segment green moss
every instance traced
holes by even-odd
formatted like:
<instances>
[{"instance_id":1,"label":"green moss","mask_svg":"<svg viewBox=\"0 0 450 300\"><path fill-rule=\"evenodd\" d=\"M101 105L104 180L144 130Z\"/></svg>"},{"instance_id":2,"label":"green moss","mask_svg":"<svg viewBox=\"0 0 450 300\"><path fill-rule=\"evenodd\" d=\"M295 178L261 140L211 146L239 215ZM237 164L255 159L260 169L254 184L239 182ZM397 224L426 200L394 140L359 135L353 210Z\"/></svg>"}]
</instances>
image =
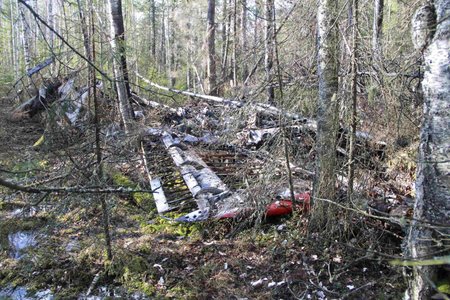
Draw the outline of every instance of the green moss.
<instances>
[{"instance_id":1,"label":"green moss","mask_svg":"<svg viewBox=\"0 0 450 300\"><path fill-rule=\"evenodd\" d=\"M110 175L115 185L117 185L123 187L134 189L140 189L140 187L138 183L136 183L126 176L120 172L116 171L110 171ZM133 199L139 206L144 207L151 207L153 203L153 197L151 193L137 192L131 195Z\"/></svg>"},{"instance_id":2,"label":"green moss","mask_svg":"<svg viewBox=\"0 0 450 300\"><path fill-rule=\"evenodd\" d=\"M125 251L119 250L115 252L113 260L105 263L105 268L108 275L116 278L126 288L131 291L138 291L150 296L156 292L155 286L156 286L154 278L156 278L155 274L150 273L152 269L144 258L137 256Z\"/></svg>"},{"instance_id":3,"label":"green moss","mask_svg":"<svg viewBox=\"0 0 450 300\"><path fill-rule=\"evenodd\" d=\"M437 288L439 292L447 294L450 294L450 278L449 278L446 280L442 281L437 284Z\"/></svg>"},{"instance_id":4,"label":"green moss","mask_svg":"<svg viewBox=\"0 0 450 300\"><path fill-rule=\"evenodd\" d=\"M157 233L170 234L174 234L179 236L192 237L197 236L200 232L201 227L200 223L187 223L175 222L158 216L153 220L152 224L145 223L141 223L141 227L143 232L149 234ZM167 216L172 219L177 218L185 214L168 213Z\"/></svg>"},{"instance_id":5,"label":"green moss","mask_svg":"<svg viewBox=\"0 0 450 300\"><path fill-rule=\"evenodd\" d=\"M177 285L168 290L166 297L168 298L179 299L195 299L195 292L184 286L180 285Z\"/></svg>"}]
</instances>

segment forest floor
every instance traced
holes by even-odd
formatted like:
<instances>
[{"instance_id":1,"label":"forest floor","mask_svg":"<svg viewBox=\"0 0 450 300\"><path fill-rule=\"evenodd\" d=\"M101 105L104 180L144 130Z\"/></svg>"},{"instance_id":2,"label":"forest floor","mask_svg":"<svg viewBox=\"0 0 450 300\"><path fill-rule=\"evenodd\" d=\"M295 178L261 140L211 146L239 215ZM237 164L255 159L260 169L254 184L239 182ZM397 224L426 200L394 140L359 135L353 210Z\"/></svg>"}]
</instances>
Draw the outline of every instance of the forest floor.
<instances>
[{"instance_id":1,"label":"forest floor","mask_svg":"<svg viewBox=\"0 0 450 300\"><path fill-rule=\"evenodd\" d=\"M192 224L179 224L158 217L153 206L142 207L127 196L109 196L113 253L113 261L106 260L99 201L90 196L49 195L44 201L41 195L30 195L19 193L0 187L0 298L16 297L25 287L30 294L39 292L33 299L49 297L64 299L105 299L109 298L160 299L400 299L406 286L400 268L391 266L388 261L391 254L401 255L401 239L392 234L382 234L390 225L382 222L355 217L354 236L331 242L326 248L318 247L321 237L319 232L308 240L305 236L306 217L300 215L284 218L264 221L260 224L225 221L210 221ZM32 146L43 133L43 125L38 118L16 122L9 120L9 111L15 105L10 99L2 98L0 108L0 170L12 170L16 173L0 173L2 177L7 177L25 183L39 173L33 169L48 169L61 164L61 158L56 156L54 151L42 151ZM33 235L26 243L13 254L11 244L17 232ZM43 201L37 206L29 205L39 201Z\"/></svg>"}]
</instances>

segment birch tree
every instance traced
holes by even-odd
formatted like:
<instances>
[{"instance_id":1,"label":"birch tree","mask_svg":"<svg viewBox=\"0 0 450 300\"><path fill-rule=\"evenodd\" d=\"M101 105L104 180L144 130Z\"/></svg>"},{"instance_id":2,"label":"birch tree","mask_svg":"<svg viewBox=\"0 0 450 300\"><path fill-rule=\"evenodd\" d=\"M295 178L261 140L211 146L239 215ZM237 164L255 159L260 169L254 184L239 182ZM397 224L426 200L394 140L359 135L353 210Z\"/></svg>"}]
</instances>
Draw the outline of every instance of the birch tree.
<instances>
[{"instance_id":1,"label":"birch tree","mask_svg":"<svg viewBox=\"0 0 450 300\"><path fill-rule=\"evenodd\" d=\"M316 151L317 152L316 171L316 177L314 183L314 198L323 198L331 200L335 199L336 161L337 106L338 79L338 39L336 23L337 15L337 1L331 0L320 0L319 4L317 17L318 27L318 63L319 85L319 95L318 99ZM314 201L311 220L310 224L312 229L331 229L333 217L333 208L324 202L320 201Z\"/></svg>"},{"instance_id":2,"label":"birch tree","mask_svg":"<svg viewBox=\"0 0 450 300\"><path fill-rule=\"evenodd\" d=\"M424 57L425 71L422 86L424 94L424 118L422 123L421 138L416 178L416 196L414 208L414 220L419 220L436 225L428 226L421 222L414 221L411 225L407 242L406 257L418 260L429 259L437 255L449 255L450 249L450 243L448 238L450 234L450 181L449 177L450 171L450 71L449 67L450 63L450 5L450 0L436 0L430 9L435 11L436 21L429 20L425 22L423 18L418 18L413 26L423 26L422 30L427 33L424 40L414 42L425 47ZM407 292L411 300L428 299L436 292L433 287L437 280L438 266L419 266L415 265L413 269L413 276ZM433 39L429 39L433 34L433 24L437 24ZM417 39L421 34L417 31L413 38ZM422 25L416 23L420 21Z\"/></svg>"},{"instance_id":3,"label":"birch tree","mask_svg":"<svg viewBox=\"0 0 450 300\"><path fill-rule=\"evenodd\" d=\"M118 103L121 120L123 124L125 132L128 133L130 128L133 117L133 112L129 100L130 90L128 80L127 67L125 51L124 25L122 11L122 0L109 0L111 21L111 33L112 37L110 41L114 59L113 60L113 65L115 80L115 84L118 97Z\"/></svg>"},{"instance_id":4,"label":"birch tree","mask_svg":"<svg viewBox=\"0 0 450 300\"><path fill-rule=\"evenodd\" d=\"M26 19L25 12L22 4L18 3L18 11L20 18L21 22L22 36L21 35L22 40L23 52L24 53L25 69L27 70L29 69L31 65L30 44L31 39L30 38L30 30L29 25Z\"/></svg>"},{"instance_id":5,"label":"birch tree","mask_svg":"<svg viewBox=\"0 0 450 300\"><path fill-rule=\"evenodd\" d=\"M384 0L374 0L374 15L372 35L372 54L374 59L378 62L381 60L382 56L382 47L381 42L382 36L383 14L384 4Z\"/></svg>"},{"instance_id":6,"label":"birch tree","mask_svg":"<svg viewBox=\"0 0 450 300\"><path fill-rule=\"evenodd\" d=\"M272 84L273 78L274 45L273 41L274 37L274 0L266 0L265 5L265 70L267 89L267 97L269 104L273 105L275 96L274 93L274 88Z\"/></svg>"},{"instance_id":7,"label":"birch tree","mask_svg":"<svg viewBox=\"0 0 450 300\"><path fill-rule=\"evenodd\" d=\"M248 43L247 30L247 0L241 0L242 7L241 24L241 44L242 62L243 60L242 67L242 82L245 83L245 81L248 75L248 68L247 64L244 60L244 58L247 54Z\"/></svg>"}]
</instances>

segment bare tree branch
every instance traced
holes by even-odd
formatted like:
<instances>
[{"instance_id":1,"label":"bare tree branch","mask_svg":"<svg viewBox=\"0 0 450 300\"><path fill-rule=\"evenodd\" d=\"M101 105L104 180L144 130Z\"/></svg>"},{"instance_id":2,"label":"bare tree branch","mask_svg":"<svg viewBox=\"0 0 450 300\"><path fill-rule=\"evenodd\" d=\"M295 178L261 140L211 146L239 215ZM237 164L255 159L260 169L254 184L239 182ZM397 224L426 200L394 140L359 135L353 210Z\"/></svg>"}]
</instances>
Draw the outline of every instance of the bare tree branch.
<instances>
[{"instance_id":1,"label":"bare tree branch","mask_svg":"<svg viewBox=\"0 0 450 300\"><path fill-rule=\"evenodd\" d=\"M3 186L13 190L36 194L43 193L71 193L86 194L90 193L97 194L110 194L114 193L127 194L140 192L145 193L153 193L155 190L139 189L135 189L120 187L102 187L98 186L82 187L78 186L72 187L33 187L21 185L13 182L8 181L0 177L0 186Z\"/></svg>"}]
</instances>

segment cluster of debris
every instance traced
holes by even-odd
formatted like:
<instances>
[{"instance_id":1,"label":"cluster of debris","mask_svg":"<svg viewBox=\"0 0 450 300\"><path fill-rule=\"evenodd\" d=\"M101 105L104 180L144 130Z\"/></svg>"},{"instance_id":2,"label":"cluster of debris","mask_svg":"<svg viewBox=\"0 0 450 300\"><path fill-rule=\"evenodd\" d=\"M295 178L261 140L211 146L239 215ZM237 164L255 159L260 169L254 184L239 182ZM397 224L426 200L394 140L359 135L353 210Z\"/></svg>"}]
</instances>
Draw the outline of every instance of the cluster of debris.
<instances>
[{"instance_id":1,"label":"cluster of debris","mask_svg":"<svg viewBox=\"0 0 450 300\"><path fill-rule=\"evenodd\" d=\"M187 212L175 220L184 222L199 221L209 218L230 218L256 210L256 205L250 201L249 183L254 182L268 170L266 166L270 165L270 172L283 182L283 186L274 186L272 195L262 203L266 216L277 216L291 213L293 209L304 210L309 209L309 191L314 173L306 168L296 166L291 159L282 156L276 156L263 149L280 140L289 140L311 156L317 129L317 121L284 111L276 107L260 103L252 103L226 99L163 88L168 91L204 100L193 102L181 108L175 108L153 101L148 100L133 93L131 98L135 111L135 116L139 118L145 129L141 135L141 149L142 159L149 186L151 187L158 212L162 215L170 211ZM20 105L12 114L15 120L32 116L51 105L65 108L60 114L60 121L71 126L78 126L83 111L88 111L89 86L77 87L74 76L63 80L46 81L35 95ZM356 136L357 152L364 153L368 158L382 160L386 144L374 141L368 134L360 132ZM347 129L341 127L338 138L338 155L347 156L345 149L349 134ZM159 115L159 123L152 120L152 127L145 121ZM292 179L292 186L287 189L287 175ZM97 87L100 91L103 85L98 81Z\"/></svg>"}]
</instances>

